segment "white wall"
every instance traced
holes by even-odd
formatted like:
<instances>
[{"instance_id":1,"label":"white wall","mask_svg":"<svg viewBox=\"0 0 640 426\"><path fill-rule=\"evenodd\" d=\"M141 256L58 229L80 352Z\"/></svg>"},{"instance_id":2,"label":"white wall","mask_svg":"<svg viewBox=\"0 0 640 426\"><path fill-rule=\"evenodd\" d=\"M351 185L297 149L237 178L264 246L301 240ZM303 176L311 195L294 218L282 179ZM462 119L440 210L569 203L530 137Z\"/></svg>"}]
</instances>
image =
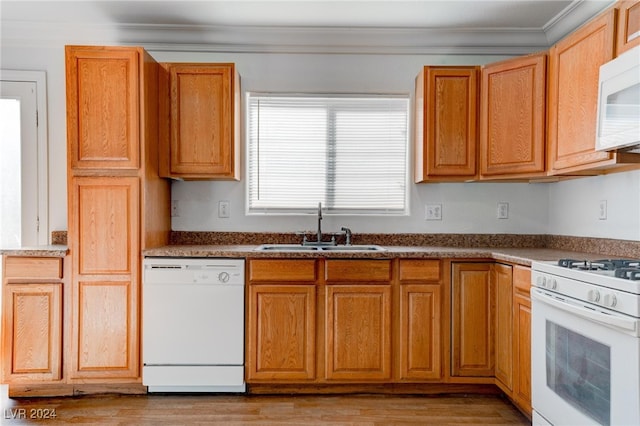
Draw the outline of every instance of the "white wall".
<instances>
[{"instance_id":1,"label":"white wall","mask_svg":"<svg viewBox=\"0 0 640 426\"><path fill-rule=\"evenodd\" d=\"M476 183L410 185L411 216L391 218L326 217L322 227L328 232L347 225L355 232L502 233L546 233L640 240L640 171L550 184L498 184ZM158 61L235 62L242 78L242 90L266 91L385 92L412 93L415 76L423 64L482 64L502 58L489 56L379 55L266 54L236 53L175 52L149 50ZM292 231L316 228L313 217L247 217L244 213L244 181L238 182L173 182L173 198L180 203L180 217L172 218L173 229L207 231ZM48 78L50 216L50 230L67 230L66 177L66 148L64 46L53 43L45 47L36 44L23 46L1 45L0 69L45 70ZM443 204L443 221L424 221L424 206L428 203ZM229 200L231 207L231 219L217 219L216 210L218 200ZM608 200L608 221L593 220L599 199ZM500 201L510 202L509 219L496 220L496 204ZM625 196L622 187L632 195Z\"/></svg>"},{"instance_id":2,"label":"white wall","mask_svg":"<svg viewBox=\"0 0 640 426\"><path fill-rule=\"evenodd\" d=\"M548 185L549 189L549 220L548 233L553 234L610 238L629 240L640 240L640 171L635 171L595 177L582 178ZM599 201L606 201L607 209L606 220L599 220Z\"/></svg>"}]
</instances>

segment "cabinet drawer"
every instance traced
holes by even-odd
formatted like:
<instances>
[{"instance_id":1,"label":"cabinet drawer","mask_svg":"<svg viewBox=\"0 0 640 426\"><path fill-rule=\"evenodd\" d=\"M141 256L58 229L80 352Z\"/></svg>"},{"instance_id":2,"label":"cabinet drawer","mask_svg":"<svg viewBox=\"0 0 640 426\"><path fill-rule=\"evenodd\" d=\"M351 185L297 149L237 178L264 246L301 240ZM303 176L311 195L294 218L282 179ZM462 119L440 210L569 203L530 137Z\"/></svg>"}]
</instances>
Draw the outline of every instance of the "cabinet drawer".
<instances>
[{"instance_id":1,"label":"cabinet drawer","mask_svg":"<svg viewBox=\"0 0 640 426\"><path fill-rule=\"evenodd\" d=\"M367 260L361 259L355 260L330 259L326 260L325 276L327 283L336 282L387 282L391 280L391 260Z\"/></svg>"},{"instance_id":2,"label":"cabinet drawer","mask_svg":"<svg viewBox=\"0 0 640 426\"><path fill-rule=\"evenodd\" d=\"M526 267L518 266L514 266L513 271L513 281L514 289L519 292L529 295L531 284L531 269Z\"/></svg>"},{"instance_id":3,"label":"cabinet drawer","mask_svg":"<svg viewBox=\"0 0 640 426\"><path fill-rule=\"evenodd\" d=\"M316 266L316 260L270 259L255 259L249 261L249 267L248 274L250 282L315 282L317 279Z\"/></svg>"},{"instance_id":4,"label":"cabinet drawer","mask_svg":"<svg viewBox=\"0 0 640 426\"><path fill-rule=\"evenodd\" d=\"M401 282L428 281L440 281L440 274L441 268L439 260L402 259L399 262L399 278Z\"/></svg>"},{"instance_id":5,"label":"cabinet drawer","mask_svg":"<svg viewBox=\"0 0 640 426\"><path fill-rule=\"evenodd\" d=\"M36 279L40 278L53 279L62 279L62 258L28 257L6 257L5 262L5 277L9 279L13 278L26 279Z\"/></svg>"}]
</instances>

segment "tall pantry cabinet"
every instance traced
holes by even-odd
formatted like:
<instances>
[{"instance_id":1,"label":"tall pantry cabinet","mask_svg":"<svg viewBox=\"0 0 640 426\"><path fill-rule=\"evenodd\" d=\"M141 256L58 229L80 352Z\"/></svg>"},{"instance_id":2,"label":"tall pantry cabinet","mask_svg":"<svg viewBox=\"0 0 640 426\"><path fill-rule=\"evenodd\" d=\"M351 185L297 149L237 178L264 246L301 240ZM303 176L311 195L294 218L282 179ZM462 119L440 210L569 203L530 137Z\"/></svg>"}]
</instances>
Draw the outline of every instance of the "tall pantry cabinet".
<instances>
[{"instance_id":1,"label":"tall pantry cabinet","mask_svg":"<svg viewBox=\"0 0 640 426\"><path fill-rule=\"evenodd\" d=\"M66 361L69 380L79 382L140 383L140 323L141 249L167 244L170 227L169 207L170 191L168 182L158 176L157 124L158 116L158 99L157 90L158 64L142 48L127 47L66 46L66 59L68 161L69 247L72 259L71 330L70 355Z\"/></svg>"}]
</instances>

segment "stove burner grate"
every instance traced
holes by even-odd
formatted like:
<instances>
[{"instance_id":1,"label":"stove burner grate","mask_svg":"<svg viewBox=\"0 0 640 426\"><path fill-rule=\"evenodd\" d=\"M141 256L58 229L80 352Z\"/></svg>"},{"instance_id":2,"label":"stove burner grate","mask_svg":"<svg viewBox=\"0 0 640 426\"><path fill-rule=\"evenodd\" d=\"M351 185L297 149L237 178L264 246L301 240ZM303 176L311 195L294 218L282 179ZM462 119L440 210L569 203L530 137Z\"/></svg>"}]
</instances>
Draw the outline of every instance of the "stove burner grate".
<instances>
[{"instance_id":1,"label":"stove burner grate","mask_svg":"<svg viewBox=\"0 0 640 426\"><path fill-rule=\"evenodd\" d=\"M615 277L630 280L640 280L640 260L622 259L603 259L591 261L589 260L567 259L559 259L558 265L566 268L587 271L613 271Z\"/></svg>"}]
</instances>

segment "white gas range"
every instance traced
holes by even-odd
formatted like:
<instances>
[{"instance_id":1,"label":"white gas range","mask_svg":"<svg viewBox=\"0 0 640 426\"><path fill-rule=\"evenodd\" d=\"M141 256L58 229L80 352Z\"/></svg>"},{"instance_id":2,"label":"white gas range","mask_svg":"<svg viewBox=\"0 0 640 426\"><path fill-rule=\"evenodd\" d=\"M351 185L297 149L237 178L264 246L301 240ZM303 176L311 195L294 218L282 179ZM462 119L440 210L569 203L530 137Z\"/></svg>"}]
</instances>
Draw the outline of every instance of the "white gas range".
<instances>
[{"instance_id":1,"label":"white gas range","mask_svg":"<svg viewBox=\"0 0 640 426\"><path fill-rule=\"evenodd\" d=\"M554 262L532 262L532 404L534 409L533 424L558 425L640 425L640 260L616 259L591 260L577 259L562 259Z\"/></svg>"}]
</instances>

